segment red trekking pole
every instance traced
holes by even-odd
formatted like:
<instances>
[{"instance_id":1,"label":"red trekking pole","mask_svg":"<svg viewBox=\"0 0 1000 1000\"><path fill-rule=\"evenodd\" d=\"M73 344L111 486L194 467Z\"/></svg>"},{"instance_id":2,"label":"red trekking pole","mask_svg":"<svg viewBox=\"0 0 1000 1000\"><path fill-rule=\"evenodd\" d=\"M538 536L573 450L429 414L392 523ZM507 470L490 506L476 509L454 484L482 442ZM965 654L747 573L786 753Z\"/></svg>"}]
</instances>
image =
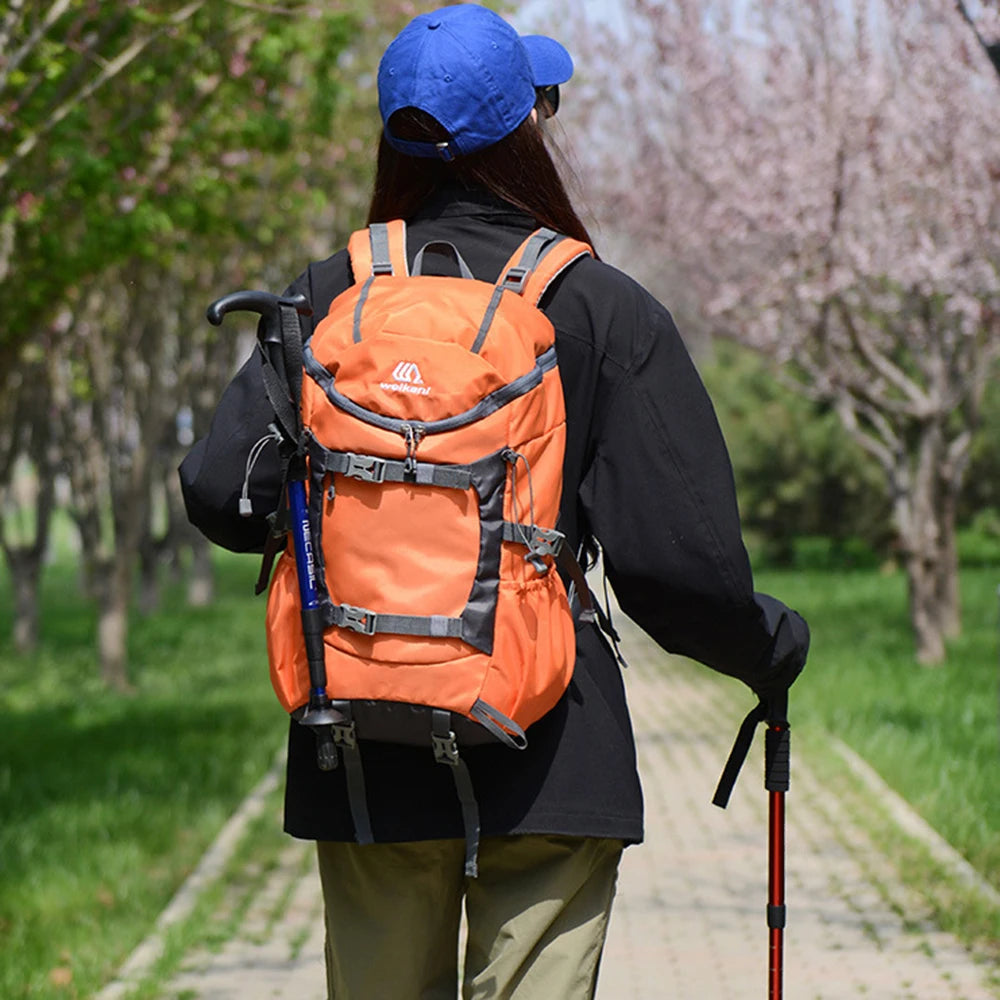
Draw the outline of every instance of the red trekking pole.
<instances>
[{"instance_id":1,"label":"red trekking pole","mask_svg":"<svg viewBox=\"0 0 1000 1000\"><path fill-rule=\"evenodd\" d=\"M768 883L767 921L769 934L768 1000L781 1000L783 988L783 935L786 918L785 893L785 794L788 790L790 777L790 728L787 721L787 691L765 703L761 703L749 713L742 724L713 799L713 804L725 809L740 770L749 750L757 724L765 720L768 725L765 738L765 787L769 794Z\"/></svg>"},{"instance_id":2,"label":"red trekking pole","mask_svg":"<svg viewBox=\"0 0 1000 1000\"><path fill-rule=\"evenodd\" d=\"M783 936L786 919L785 892L785 794L788 790L790 781L790 732L787 720L787 692L768 706L768 727L765 738L765 787L769 792L768 895L767 920L769 931L769 955L768 1000L781 1000L783 989Z\"/></svg>"}]
</instances>

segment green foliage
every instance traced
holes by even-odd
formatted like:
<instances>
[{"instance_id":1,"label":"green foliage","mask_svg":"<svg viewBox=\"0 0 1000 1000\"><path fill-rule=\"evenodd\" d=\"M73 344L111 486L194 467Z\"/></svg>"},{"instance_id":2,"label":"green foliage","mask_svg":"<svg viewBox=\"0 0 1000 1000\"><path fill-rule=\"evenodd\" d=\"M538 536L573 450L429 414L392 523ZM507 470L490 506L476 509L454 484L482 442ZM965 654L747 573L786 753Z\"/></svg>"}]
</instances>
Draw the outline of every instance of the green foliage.
<instances>
[{"instance_id":1,"label":"green foliage","mask_svg":"<svg viewBox=\"0 0 1000 1000\"><path fill-rule=\"evenodd\" d=\"M759 354L724 342L701 371L714 403L730 451L748 545L758 562L816 568L838 565L870 565L887 550L890 537L888 504L880 472L871 459L848 437L835 414L812 403L780 384Z\"/></svg>"},{"instance_id":2,"label":"green foliage","mask_svg":"<svg viewBox=\"0 0 1000 1000\"><path fill-rule=\"evenodd\" d=\"M34 656L19 656L5 643L0 646L0 967L0 996L11 999L93 995L137 944L233 810L273 760L288 725L268 686L262 622L263 605L252 598L253 560L222 558L219 597L210 609L187 609L175 587L164 613L136 624L131 635L135 695L113 695L98 682L93 650L94 610L79 599L71 564L52 566L45 579L43 644ZM0 578L0 635L9 634L9 585Z\"/></svg>"},{"instance_id":3,"label":"green foliage","mask_svg":"<svg viewBox=\"0 0 1000 1000\"><path fill-rule=\"evenodd\" d=\"M827 536L803 536L792 539L789 563L792 568L803 570L841 570L847 568L876 568L882 560L878 553L867 543L857 537L833 537Z\"/></svg>"},{"instance_id":4,"label":"green foliage","mask_svg":"<svg viewBox=\"0 0 1000 1000\"><path fill-rule=\"evenodd\" d=\"M985 508L974 515L968 525L957 532L957 544L959 561L962 566L992 568L1000 570L1000 512L995 508Z\"/></svg>"},{"instance_id":5,"label":"green foliage","mask_svg":"<svg viewBox=\"0 0 1000 1000\"><path fill-rule=\"evenodd\" d=\"M279 6L196 3L97 4L75 0L33 46L30 19L17 22L4 59L0 45L0 204L9 241L0 240L0 308L5 318L0 347L11 351L24 342L77 284L124 261L145 258L166 266L196 238L213 245L216 257L245 244L263 253L302 226L316 209L309 185L318 183L339 115L345 114L356 86L340 71L341 55L361 38L363 5L313 5L297 0ZM323 178L324 204L336 203L339 192ZM4 70L19 52L22 64L4 80ZM369 135L359 123L350 120L350 130ZM357 173L358 166L347 163L344 173Z\"/></svg>"}]
</instances>

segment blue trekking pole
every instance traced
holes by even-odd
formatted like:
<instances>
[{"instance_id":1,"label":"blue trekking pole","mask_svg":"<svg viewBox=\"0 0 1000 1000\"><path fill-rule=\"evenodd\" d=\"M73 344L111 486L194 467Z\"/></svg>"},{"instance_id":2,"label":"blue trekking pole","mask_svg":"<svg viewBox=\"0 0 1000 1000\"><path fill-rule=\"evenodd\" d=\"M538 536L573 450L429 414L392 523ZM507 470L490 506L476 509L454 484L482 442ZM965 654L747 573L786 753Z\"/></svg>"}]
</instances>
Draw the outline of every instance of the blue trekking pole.
<instances>
[{"instance_id":1,"label":"blue trekking pole","mask_svg":"<svg viewBox=\"0 0 1000 1000\"><path fill-rule=\"evenodd\" d=\"M337 754L330 727L344 720L333 708L327 693L327 679L323 638L324 626L317 588L315 555L305 485L307 473L299 405L302 373L302 346L298 315L312 315L305 295L281 296L259 291L240 291L222 297L209 305L206 316L213 325L220 325L226 313L232 311L252 311L263 317L257 332L262 350L265 391L274 410L279 429L289 522L292 537L301 609L301 618L310 679L310 698L299 723L312 729L317 738L317 761L321 771L336 768Z\"/></svg>"}]
</instances>

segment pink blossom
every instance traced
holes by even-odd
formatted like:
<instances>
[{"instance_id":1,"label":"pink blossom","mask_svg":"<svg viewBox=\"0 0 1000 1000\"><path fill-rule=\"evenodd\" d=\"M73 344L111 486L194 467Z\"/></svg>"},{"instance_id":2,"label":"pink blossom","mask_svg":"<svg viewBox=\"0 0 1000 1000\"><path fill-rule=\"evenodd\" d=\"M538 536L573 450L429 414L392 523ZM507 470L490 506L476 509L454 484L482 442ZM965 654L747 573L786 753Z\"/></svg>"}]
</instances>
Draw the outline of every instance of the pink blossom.
<instances>
[{"instance_id":1,"label":"pink blossom","mask_svg":"<svg viewBox=\"0 0 1000 1000\"><path fill-rule=\"evenodd\" d=\"M35 194L31 192L23 192L17 198L15 202L15 206L21 219L26 221L31 217L36 207L41 203Z\"/></svg>"},{"instance_id":2,"label":"pink blossom","mask_svg":"<svg viewBox=\"0 0 1000 1000\"><path fill-rule=\"evenodd\" d=\"M243 76L249 68L249 61L245 51L238 51L233 53L229 61L228 69L230 76L237 79Z\"/></svg>"}]
</instances>

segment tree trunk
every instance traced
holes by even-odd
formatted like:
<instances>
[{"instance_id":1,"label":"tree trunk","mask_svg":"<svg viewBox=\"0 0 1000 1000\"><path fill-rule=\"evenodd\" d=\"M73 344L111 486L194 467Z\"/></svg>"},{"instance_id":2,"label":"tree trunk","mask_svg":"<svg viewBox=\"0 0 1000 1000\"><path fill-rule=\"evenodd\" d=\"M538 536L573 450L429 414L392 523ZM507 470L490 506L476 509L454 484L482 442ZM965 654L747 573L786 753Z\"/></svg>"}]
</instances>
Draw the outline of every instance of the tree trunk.
<instances>
[{"instance_id":1,"label":"tree trunk","mask_svg":"<svg viewBox=\"0 0 1000 1000\"><path fill-rule=\"evenodd\" d=\"M958 501L957 489L953 489L946 486L940 507L939 529L940 533L940 558L936 581L942 631L946 639L957 638L961 633L961 604L959 584L959 569L956 534L957 509Z\"/></svg>"},{"instance_id":2,"label":"tree trunk","mask_svg":"<svg viewBox=\"0 0 1000 1000\"><path fill-rule=\"evenodd\" d=\"M147 531L139 548L140 571L139 590L139 613L147 617L155 613L159 607L161 602L159 568L160 562L160 551L156 540Z\"/></svg>"},{"instance_id":3,"label":"tree trunk","mask_svg":"<svg viewBox=\"0 0 1000 1000\"><path fill-rule=\"evenodd\" d=\"M14 591L14 618L12 635L15 648L22 653L30 652L37 647L40 627L40 613L39 592L43 565L47 553L53 511L55 506L53 476L54 463L44 442L44 432L38 432L33 443L40 449L41 455L34 467L33 519L25 518L32 522L20 540L11 540L5 536L4 525L0 522L0 543L10 574ZM18 507L17 491L0 491L7 510Z\"/></svg>"},{"instance_id":4,"label":"tree trunk","mask_svg":"<svg viewBox=\"0 0 1000 1000\"><path fill-rule=\"evenodd\" d=\"M205 538L199 536L192 539L192 553L193 559L188 583L187 598L188 604L192 607L205 607L210 605L214 598L214 576L211 559L211 546Z\"/></svg>"},{"instance_id":5,"label":"tree trunk","mask_svg":"<svg viewBox=\"0 0 1000 1000\"><path fill-rule=\"evenodd\" d=\"M938 579L937 568L932 561L922 557L918 552L907 556L905 563L908 585L910 622L914 633L917 662L928 666L940 664L945 658L944 633L941 618L941 608L938 595Z\"/></svg>"},{"instance_id":6,"label":"tree trunk","mask_svg":"<svg viewBox=\"0 0 1000 1000\"><path fill-rule=\"evenodd\" d=\"M955 526L956 508L952 486L942 479L941 471L944 464L945 436L938 421L928 421L918 429L919 437L913 458L901 454L893 476L895 519L901 543L908 582L909 611L916 644L916 659L923 665L938 665L945 659L945 639L955 637L960 632L960 614Z\"/></svg>"},{"instance_id":7,"label":"tree trunk","mask_svg":"<svg viewBox=\"0 0 1000 1000\"><path fill-rule=\"evenodd\" d=\"M15 649L23 654L36 649L39 635L39 588L44 555L33 548L6 549L5 553L14 592L14 604L13 641Z\"/></svg>"},{"instance_id":8,"label":"tree trunk","mask_svg":"<svg viewBox=\"0 0 1000 1000\"><path fill-rule=\"evenodd\" d=\"M118 552L110 563L109 571L98 588L99 605L98 614L98 643L101 677L108 686L121 693L128 693L133 690L127 675L127 647L131 582L132 578L131 559L133 552Z\"/></svg>"}]
</instances>

